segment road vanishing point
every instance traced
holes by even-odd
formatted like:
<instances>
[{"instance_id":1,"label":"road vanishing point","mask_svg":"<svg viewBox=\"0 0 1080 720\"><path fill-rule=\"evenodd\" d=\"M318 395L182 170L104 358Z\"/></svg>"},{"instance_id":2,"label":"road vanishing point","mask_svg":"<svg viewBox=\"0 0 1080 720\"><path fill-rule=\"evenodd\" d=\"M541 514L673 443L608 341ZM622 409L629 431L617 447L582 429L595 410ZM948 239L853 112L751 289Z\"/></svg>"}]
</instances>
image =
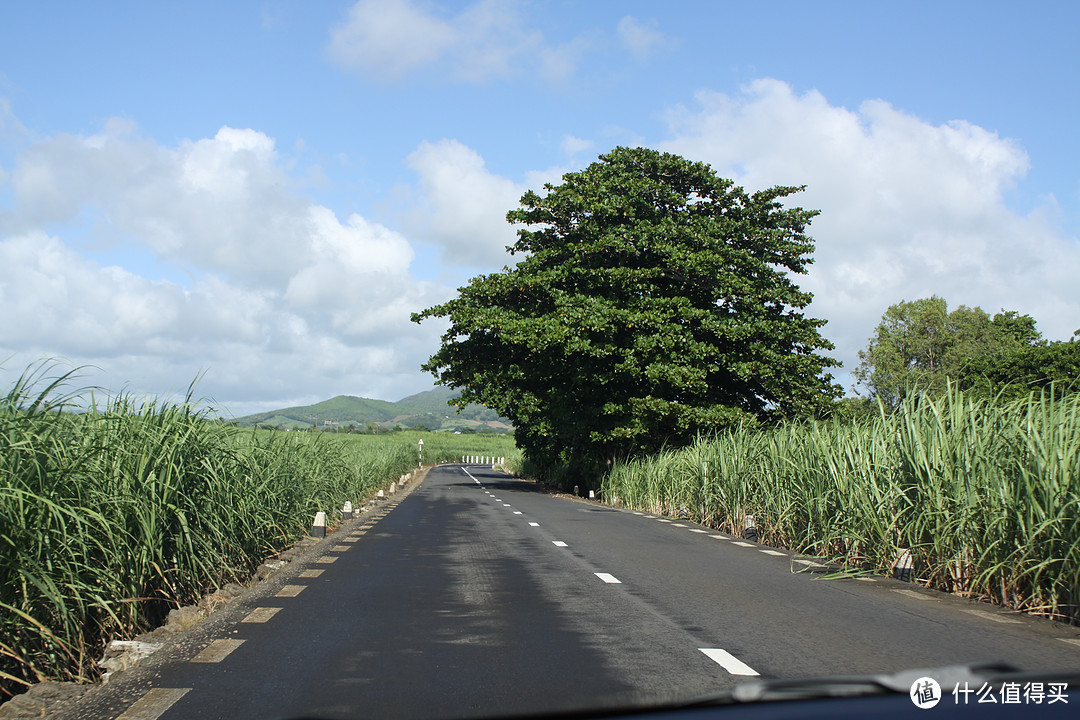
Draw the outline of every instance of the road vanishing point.
<instances>
[{"instance_id":1,"label":"road vanishing point","mask_svg":"<svg viewBox=\"0 0 1080 720\"><path fill-rule=\"evenodd\" d=\"M751 543L695 524L551 494L483 466L455 464L432 467L423 481L355 520L146 660L86 695L64 715L89 720L176 718L469 718L662 703L716 693L752 678L787 678L880 673L998 660L1032 672L1080 669L1079 629L1017 614L888 579L837 578L812 559Z\"/></svg>"}]
</instances>

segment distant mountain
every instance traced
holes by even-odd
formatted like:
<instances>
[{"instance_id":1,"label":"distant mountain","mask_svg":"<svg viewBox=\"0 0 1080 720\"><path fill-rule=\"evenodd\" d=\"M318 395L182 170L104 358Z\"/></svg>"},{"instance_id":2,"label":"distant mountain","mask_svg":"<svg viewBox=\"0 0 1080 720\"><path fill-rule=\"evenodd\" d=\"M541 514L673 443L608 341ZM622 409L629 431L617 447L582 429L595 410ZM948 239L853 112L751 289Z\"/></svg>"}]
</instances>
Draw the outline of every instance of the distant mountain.
<instances>
[{"instance_id":1,"label":"distant mountain","mask_svg":"<svg viewBox=\"0 0 1080 720\"><path fill-rule=\"evenodd\" d=\"M455 391L441 386L405 398L397 402L392 402L342 395L312 405L286 408L237 418L233 422L242 427L260 426L284 429L317 427L321 429L354 426L356 430L363 430L372 423L384 428L392 428L398 425L408 428L421 424L432 430L462 430L466 429L508 432L513 429L509 421L491 410L479 405L468 405L459 414L447 402L459 394Z\"/></svg>"}]
</instances>

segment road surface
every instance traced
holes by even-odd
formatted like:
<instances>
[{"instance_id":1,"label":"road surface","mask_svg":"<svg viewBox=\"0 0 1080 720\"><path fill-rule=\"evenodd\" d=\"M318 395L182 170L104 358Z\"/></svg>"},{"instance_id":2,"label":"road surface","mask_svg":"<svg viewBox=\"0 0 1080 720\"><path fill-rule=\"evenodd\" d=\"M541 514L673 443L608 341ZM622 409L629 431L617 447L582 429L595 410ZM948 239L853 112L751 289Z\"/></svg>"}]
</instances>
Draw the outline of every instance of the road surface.
<instances>
[{"instance_id":1,"label":"road surface","mask_svg":"<svg viewBox=\"0 0 1080 720\"><path fill-rule=\"evenodd\" d=\"M284 570L202 623L196 631L82 700L73 718L295 718L302 717L461 718L662 702L716 692L753 677L793 677L890 672L998 659L1032 672L1080 668L1080 630L1022 617L890 580L829 579L805 558L759 546L693 524L546 494L533 485L478 466L445 465L431 469L422 485L368 517L351 523Z\"/></svg>"}]
</instances>

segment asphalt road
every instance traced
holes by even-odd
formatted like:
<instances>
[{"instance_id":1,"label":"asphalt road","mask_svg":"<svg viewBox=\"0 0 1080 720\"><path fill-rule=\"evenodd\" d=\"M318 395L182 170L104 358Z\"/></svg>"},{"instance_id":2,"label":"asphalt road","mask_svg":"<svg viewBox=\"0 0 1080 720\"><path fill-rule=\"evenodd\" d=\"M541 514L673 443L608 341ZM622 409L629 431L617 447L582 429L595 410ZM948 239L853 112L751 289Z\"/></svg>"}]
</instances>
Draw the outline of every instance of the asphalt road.
<instances>
[{"instance_id":1,"label":"asphalt road","mask_svg":"<svg viewBox=\"0 0 1080 720\"><path fill-rule=\"evenodd\" d=\"M548 494L479 466L432 468L423 484L370 517L351 523L287 569L202 623L199 630L86 698L72 718L462 718L661 702L717 692L756 675L779 678L878 673L996 659L1037 672L1080 668L1079 629L1022 617L890 580L830 579L806 560L695 526Z\"/></svg>"}]
</instances>

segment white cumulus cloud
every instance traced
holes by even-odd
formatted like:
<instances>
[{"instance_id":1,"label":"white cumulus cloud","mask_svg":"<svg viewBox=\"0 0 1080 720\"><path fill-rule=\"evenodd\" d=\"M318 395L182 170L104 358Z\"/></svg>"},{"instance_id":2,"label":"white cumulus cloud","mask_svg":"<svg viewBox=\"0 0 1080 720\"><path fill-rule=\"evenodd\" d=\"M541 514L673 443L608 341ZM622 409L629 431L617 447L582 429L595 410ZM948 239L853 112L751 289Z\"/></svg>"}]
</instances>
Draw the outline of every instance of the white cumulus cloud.
<instances>
[{"instance_id":1,"label":"white cumulus cloud","mask_svg":"<svg viewBox=\"0 0 1080 720\"><path fill-rule=\"evenodd\" d=\"M447 261L457 264L480 266L502 266L506 247L515 241L515 232L505 219L506 212L517 207L521 196L527 188L488 170L480 154L456 140L444 140L436 143L424 142L408 158L407 163L419 176L422 196L410 215L410 223L418 236L440 246Z\"/></svg>"},{"instance_id":2,"label":"white cumulus cloud","mask_svg":"<svg viewBox=\"0 0 1080 720\"><path fill-rule=\"evenodd\" d=\"M523 4L514 0L477 0L452 15L437 13L409 0L360 0L349 9L344 19L332 31L326 54L340 67L381 82L398 80L415 71L448 71L449 77L459 82L480 83L507 76L526 69L535 69L548 79L561 79L571 74L580 51L581 40L556 46L546 41L541 31L528 27L523 11Z\"/></svg>"},{"instance_id":3,"label":"white cumulus cloud","mask_svg":"<svg viewBox=\"0 0 1080 720\"><path fill-rule=\"evenodd\" d=\"M638 60L644 60L651 56L655 50L664 46L670 42L657 28L657 24L655 20L643 22L632 16L625 16L618 22L616 29L618 37L623 46Z\"/></svg>"},{"instance_id":4,"label":"white cumulus cloud","mask_svg":"<svg viewBox=\"0 0 1080 720\"><path fill-rule=\"evenodd\" d=\"M830 320L824 332L839 345L836 353L848 372L857 364L856 351L864 346L885 309L895 302L938 294L953 304L979 305L992 314L1003 308L1033 315L1046 336L1065 340L1080 323L1080 296L1075 293L1075 278L1080 276L1080 243L1052 222L1048 212L1019 213L1008 206L1008 190L1021 181L1030 161L1018 144L964 120L935 126L879 100L867 100L856 110L833 106L818 91L798 95L784 82L764 78L749 84L736 96L701 92L694 108L678 108L669 114L671 136L662 148L710 164L719 175L733 178L750 191L776 185L808 185L791 203L822 211L809 228L817 244L809 276L799 283L814 293L813 314Z\"/></svg>"},{"instance_id":5,"label":"white cumulus cloud","mask_svg":"<svg viewBox=\"0 0 1080 720\"><path fill-rule=\"evenodd\" d=\"M128 381L151 391L176 390L205 370L204 391L239 411L256 409L250 403L286 398L317 400L342 392L396 399L424 384L418 367L437 344L439 326L411 324L409 314L446 299L450 289L415 279L410 269L414 252L406 237L354 213L343 221L330 209L313 202L290 178L270 136L251 129L223 127L214 137L183 141L172 148L140 136L131 123L110 120L102 133L86 137L62 134L42 139L17 154L9 183L14 202L0 214L0 302L6 317L0 357L11 357L5 371L50 354L104 369L102 384L116 388Z\"/></svg>"}]
</instances>

